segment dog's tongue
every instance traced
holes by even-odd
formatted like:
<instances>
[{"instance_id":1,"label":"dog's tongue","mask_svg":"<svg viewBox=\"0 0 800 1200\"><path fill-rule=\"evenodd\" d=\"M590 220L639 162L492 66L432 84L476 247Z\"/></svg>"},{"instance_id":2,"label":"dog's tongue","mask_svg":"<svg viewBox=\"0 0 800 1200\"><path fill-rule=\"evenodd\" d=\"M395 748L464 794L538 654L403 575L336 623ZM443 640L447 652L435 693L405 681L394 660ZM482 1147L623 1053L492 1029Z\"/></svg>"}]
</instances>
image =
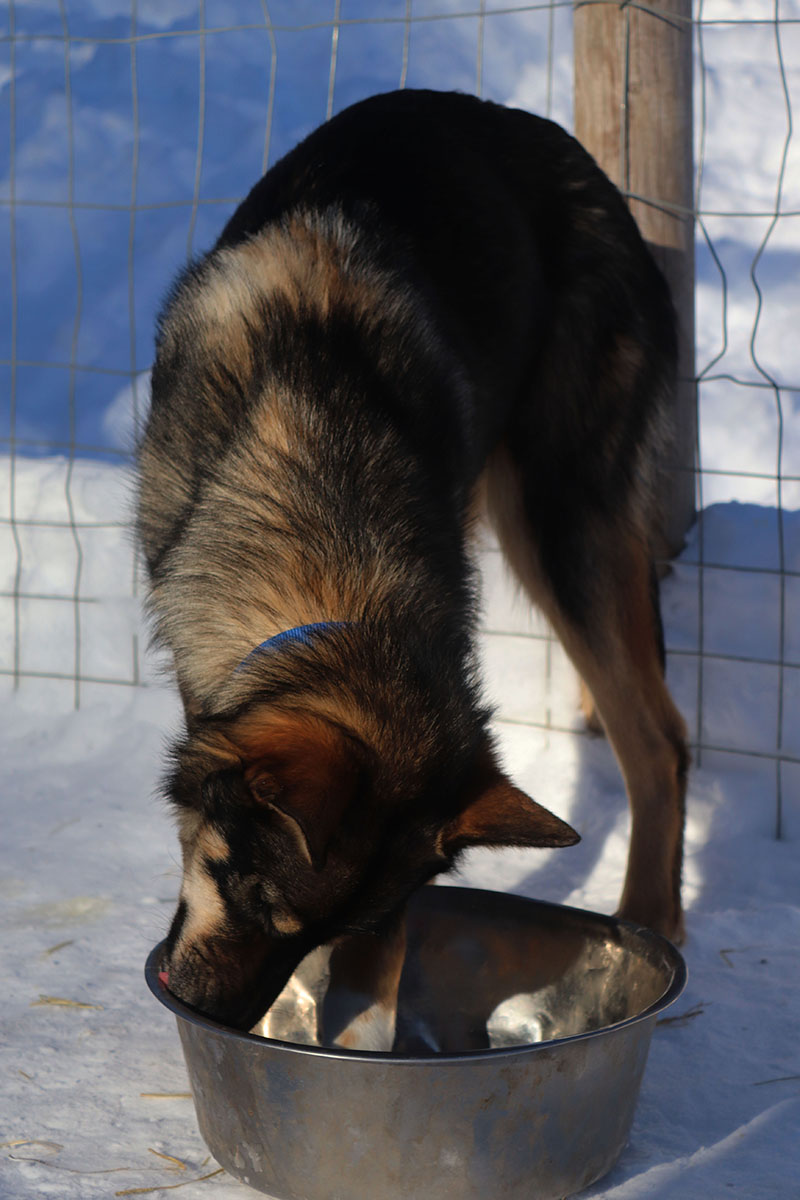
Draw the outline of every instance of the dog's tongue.
<instances>
[{"instance_id":1,"label":"dog's tongue","mask_svg":"<svg viewBox=\"0 0 800 1200\"><path fill-rule=\"evenodd\" d=\"M166 987L168 986L169 980L168 972L163 970L158 972L159 981Z\"/></svg>"}]
</instances>

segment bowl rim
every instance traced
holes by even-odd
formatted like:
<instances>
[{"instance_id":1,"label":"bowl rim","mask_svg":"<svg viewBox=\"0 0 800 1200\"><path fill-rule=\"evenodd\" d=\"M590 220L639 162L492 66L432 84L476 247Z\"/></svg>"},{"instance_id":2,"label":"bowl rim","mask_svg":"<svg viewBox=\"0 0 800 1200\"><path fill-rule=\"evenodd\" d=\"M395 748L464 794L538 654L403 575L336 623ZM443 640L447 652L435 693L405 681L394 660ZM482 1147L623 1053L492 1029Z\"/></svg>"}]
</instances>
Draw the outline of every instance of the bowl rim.
<instances>
[{"instance_id":1,"label":"bowl rim","mask_svg":"<svg viewBox=\"0 0 800 1200\"><path fill-rule=\"evenodd\" d=\"M504 893L497 890L433 884L419 890L435 889L456 892L476 900L485 895L504 897L556 913L566 913L612 929L624 929L660 951L672 969L672 977L662 993L641 1012L617 1022L577 1034L519 1045L425 1055L349 1049L289 1042L236 1029L218 1022L186 1004L173 994L159 978L159 957L166 938L156 944L148 954L144 969L145 980L150 991L175 1017L219 1037L254 1043L264 1047L309 1056L385 1064L432 1064L481 1059L489 1060L551 1050L568 1044L609 1035L652 1018L672 1004L684 990L688 979L688 968L682 955L675 945L664 936L644 926L594 911L540 900L514 893Z\"/></svg>"}]
</instances>

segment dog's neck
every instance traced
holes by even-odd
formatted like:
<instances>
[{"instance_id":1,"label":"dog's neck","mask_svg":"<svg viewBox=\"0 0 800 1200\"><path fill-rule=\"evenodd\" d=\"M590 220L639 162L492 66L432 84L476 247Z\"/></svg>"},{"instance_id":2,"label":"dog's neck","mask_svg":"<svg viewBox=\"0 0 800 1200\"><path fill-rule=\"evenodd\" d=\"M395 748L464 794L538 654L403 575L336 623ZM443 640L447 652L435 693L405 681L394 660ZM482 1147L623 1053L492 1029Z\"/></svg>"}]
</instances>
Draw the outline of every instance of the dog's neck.
<instances>
[{"instance_id":1,"label":"dog's neck","mask_svg":"<svg viewBox=\"0 0 800 1200\"><path fill-rule=\"evenodd\" d=\"M237 666L236 672L240 672L262 655L284 648L288 645L299 645L313 646L315 638L327 630L346 627L354 623L346 621L320 621L289 628L274 635L255 647Z\"/></svg>"}]
</instances>

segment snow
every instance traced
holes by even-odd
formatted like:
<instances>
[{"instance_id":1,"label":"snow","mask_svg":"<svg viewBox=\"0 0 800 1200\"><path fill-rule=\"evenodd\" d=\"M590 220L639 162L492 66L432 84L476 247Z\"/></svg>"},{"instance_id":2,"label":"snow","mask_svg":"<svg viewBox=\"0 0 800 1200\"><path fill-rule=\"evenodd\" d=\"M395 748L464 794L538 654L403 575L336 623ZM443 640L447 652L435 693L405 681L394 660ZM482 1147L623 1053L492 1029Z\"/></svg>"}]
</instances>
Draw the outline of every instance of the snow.
<instances>
[{"instance_id":1,"label":"snow","mask_svg":"<svg viewBox=\"0 0 800 1200\"><path fill-rule=\"evenodd\" d=\"M40 444L70 437L69 370L73 352L75 437L104 451L73 463L43 444L0 462L0 667L25 671L17 691L9 674L0 674L3 780L0 892L5 990L0 1043L0 1198L78 1200L179 1185L186 1200L253 1195L210 1161L197 1129L174 1022L146 992L141 969L149 948L164 935L178 889L177 839L157 788L164 746L181 721L176 697L151 656L141 668L136 645L145 641L129 535L130 476L116 451L130 446L145 399L155 308L188 247L204 248L258 172L326 116L333 0L269 1L275 26L307 25L303 33L277 29L274 122L267 127L273 45L264 28L205 35L206 105L198 176L198 7L138 0L135 30L171 35L138 41L72 41L70 51L74 169L70 176L62 14L58 0L39 0L14 7L17 118L13 184L15 207L16 323L9 292L0 297L0 426L10 428L10 355L16 351L16 436ZM740 214L773 211L787 129L774 26L741 27L731 21L774 16L767 0L704 0L703 45L707 74L702 208L727 215L704 218L727 278L698 237L698 364L714 377L701 387L702 459L704 513L663 589L671 687L702 750L690 780L685 871L687 990L655 1032L631 1139L616 1168L585 1195L617 1200L800 1196L800 870L800 764L784 762L777 810L775 746L800 760L800 584L777 569L800 571L800 486L784 481L780 523L774 472L782 416L782 470L800 476L800 344L797 338L799 217L780 218L755 269L764 297L751 356L749 346L759 302L749 271L771 221ZM583 841L569 850L473 852L455 883L506 890L604 911L617 904L626 854L628 817L618 771L606 741L581 734L575 677L559 648L514 593L489 542L483 550L485 678L506 763L520 785L579 828ZM548 12L502 12L485 20L482 88L495 98L570 119L569 13L556 9L552 77L547 76ZM402 19L340 30L333 109L400 81L406 32ZM479 22L472 17L414 23L407 44L407 84L474 89ZM122 0L95 0L66 8L72 37L124 39L132 32L131 7ZM264 24L261 0L205 0L205 28ZM782 25L781 45L790 99L800 88L800 26ZM404 17L405 0L341 0L342 17ZM787 212L800 210L800 157L790 139L781 202ZM11 44L0 41L0 121L7 129ZM11 195L9 144L0 139L0 201ZM415 0L418 17L460 10L454 1ZM75 222L49 202L68 200L72 178ZM779 406L758 364L782 383ZM795 0L781 5L782 17L800 17ZM84 675L76 711L75 663ZM75 591L82 597L76 650Z\"/></svg>"},{"instance_id":2,"label":"snow","mask_svg":"<svg viewBox=\"0 0 800 1200\"><path fill-rule=\"evenodd\" d=\"M5 935L3 1162L0 1196L91 1199L134 1188L180 1184L213 1171L197 1131L173 1019L146 992L140 971L148 950L164 934L180 882L174 832L157 789L164 740L179 726L179 707L170 687L151 676L145 689L83 685L80 711L71 711L72 685L27 680L13 699L8 683L4 707L4 834L0 855L0 887ZM800 819L796 788L786 796L783 840L775 840L774 764L717 755L691 773L685 875L690 983L666 1023L656 1028L630 1144L615 1170L586 1194L594 1197L787 1196L797 1194L800 1160L796 1129L800 1113L800 886L796 864ZM505 578L497 550L490 545L482 553L486 584L483 649L487 693L498 705L497 729L506 762L521 785L580 829L583 841L572 850L474 852L455 883L513 891L601 911L612 911L620 889L627 845L627 813L617 769L606 741L561 730L578 727L576 684L559 648L545 641ZM764 510L754 505L722 505L707 515L706 552L725 560L763 538ZM669 644L691 645L696 610L692 542L663 590ZM81 464L75 476L83 517L124 511L127 485L120 468ZM773 735L769 686L721 690L728 703L717 739L735 748L738 724ZM775 599L766 591L747 588L712 605L737 629L774 630ZM50 512L63 464L21 461L20 490L34 511ZM246 1197L247 1189L224 1174L181 1188L185 1197ZM118 559L108 558L108 579L115 580L130 554L123 529L116 529ZM66 999L86 1008L36 1004L42 996ZM518 722L543 720L548 709L554 730L535 729ZM55 588L61 563L50 563ZM680 700L681 677L670 680Z\"/></svg>"}]
</instances>

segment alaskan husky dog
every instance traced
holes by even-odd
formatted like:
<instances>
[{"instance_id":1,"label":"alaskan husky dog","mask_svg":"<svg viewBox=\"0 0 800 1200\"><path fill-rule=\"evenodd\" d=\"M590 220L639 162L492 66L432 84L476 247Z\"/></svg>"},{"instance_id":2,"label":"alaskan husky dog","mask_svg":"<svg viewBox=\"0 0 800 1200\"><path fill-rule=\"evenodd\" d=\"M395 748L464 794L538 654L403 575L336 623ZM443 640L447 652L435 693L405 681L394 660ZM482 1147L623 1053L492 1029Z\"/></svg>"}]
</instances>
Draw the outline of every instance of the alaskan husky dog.
<instances>
[{"instance_id":1,"label":"alaskan husky dog","mask_svg":"<svg viewBox=\"0 0 800 1200\"><path fill-rule=\"evenodd\" d=\"M171 651L187 725L172 751L167 791L177 811L183 858L183 885L163 960L163 979L179 998L229 1025L248 1029L272 1002L306 952L333 942L335 964L377 1003L389 1005L403 951L400 917L407 897L473 845L565 846L578 840L574 830L518 790L500 769L475 664L476 582L469 537L480 497L520 585L548 617L573 662L619 761L633 814L630 853L619 913L674 937L681 932L680 886L687 750L684 725L665 687L663 642L653 563L659 459L667 445L677 334L668 290L618 192L576 141L552 122L459 94L404 90L359 102L316 131L267 173L232 216L213 249L178 278L159 322L149 421L138 451L138 531L150 576L149 602L158 640Z\"/></svg>"}]
</instances>

